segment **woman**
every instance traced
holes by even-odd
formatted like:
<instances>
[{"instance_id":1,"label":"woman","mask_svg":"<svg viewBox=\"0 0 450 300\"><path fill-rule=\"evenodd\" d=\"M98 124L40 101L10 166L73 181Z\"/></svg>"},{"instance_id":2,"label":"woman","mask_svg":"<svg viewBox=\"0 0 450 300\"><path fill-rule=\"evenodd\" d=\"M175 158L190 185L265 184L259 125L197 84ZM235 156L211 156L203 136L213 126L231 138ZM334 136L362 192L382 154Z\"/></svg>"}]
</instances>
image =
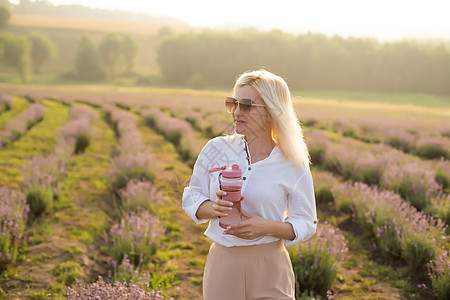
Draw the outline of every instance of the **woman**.
<instances>
[{"instance_id":1,"label":"woman","mask_svg":"<svg viewBox=\"0 0 450 300\"><path fill-rule=\"evenodd\" d=\"M232 113L236 132L230 136L217 137L209 141L202 150L195 164L189 186L185 188L183 195L183 207L188 215L198 224L211 221L205 233L213 242L209 252L205 267L203 281L203 295L205 300L293 299L295 299L294 276L289 256L285 247L307 239L315 233L316 225L316 210L312 179L309 167L309 155L293 108L288 86L282 78L264 70L243 73L236 81L233 96L226 99L227 110ZM242 189L241 214L243 220L224 229L219 226L219 218L224 217L231 208L232 203L221 199L224 194L219 187L219 172L209 172L210 169L238 164L242 170L243 185Z\"/></svg>"}]
</instances>

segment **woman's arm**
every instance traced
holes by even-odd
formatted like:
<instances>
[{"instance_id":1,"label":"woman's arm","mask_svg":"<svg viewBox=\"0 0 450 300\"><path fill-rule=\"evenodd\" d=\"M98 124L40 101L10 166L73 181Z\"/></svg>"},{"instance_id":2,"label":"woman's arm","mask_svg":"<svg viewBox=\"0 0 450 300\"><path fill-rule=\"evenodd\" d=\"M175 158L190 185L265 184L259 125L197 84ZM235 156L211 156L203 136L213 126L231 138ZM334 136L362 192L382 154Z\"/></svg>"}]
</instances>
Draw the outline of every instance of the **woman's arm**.
<instances>
[{"instance_id":1,"label":"woman's arm","mask_svg":"<svg viewBox=\"0 0 450 300\"><path fill-rule=\"evenodd\" d=\"M222 196L227 194L219 189L216 193L217 198L213 201L204 201L198 208L196 215L197 219L211 219L223 216L228 216L227 211L232 210L233 203L228 201L222 200ZM240 198L243 200L243 197Z\"/></svg>"},{"instance_id":2,"label":"woman's arm","mask_svg":"<svg viewBox=\"0 0 450 300\"><path fill-rule=\"evenodd\" d=\"M242 211L243 216L248 219L237 224L229 225L230 229L225 230L224 234L231 234L244 239L252 239L264 236L272 236L277 237L286 241L285 245L289 246L309 238L315 233L317 220L313 183L309 167L289 192L288 199L288 214L289 218L283 222L279 222L265 219L259 216Z\"/></svg>"},{"instance_id":3,"label":"woman's arm","mask_svg":"<svg viewBox=\"0 0 450 300\"><path fill-rule=\"evenodd\" d=\"M295 233L291 223L279 222L272 220L265 219L259 216L251 214L241 209L241 214L247 219L239 223L230 225L228 229L224 231L224 234L229 234L234 235L240 238L247 239L254 239L263 236L271 236L279 238L285 240L295 240Z\"/></svg>"}]
</instances>

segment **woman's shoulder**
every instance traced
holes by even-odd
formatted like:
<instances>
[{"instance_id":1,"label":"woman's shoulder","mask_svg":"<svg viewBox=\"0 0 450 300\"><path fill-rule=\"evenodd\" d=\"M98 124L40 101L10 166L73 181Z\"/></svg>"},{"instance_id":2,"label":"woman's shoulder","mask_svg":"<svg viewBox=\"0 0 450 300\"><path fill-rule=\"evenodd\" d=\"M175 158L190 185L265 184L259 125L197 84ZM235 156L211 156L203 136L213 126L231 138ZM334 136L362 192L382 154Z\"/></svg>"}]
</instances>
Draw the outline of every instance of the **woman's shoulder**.
<instances>
[{"instance_id":1,"label":"woman's shoulder","mask_svg":"<svg viewBox=\"0 0 450 300\"><path fill-rule=\"evenodd\" d=\"M233 135L218 136L211 139L205 144L204 148L219 146L221 147L225 145L229 145L231 146L238 145L242 143L242 139L241 135L235 134L231 134Z\"/></svg>"},{"instance_id":2,"label":"woman's shoulder","mask_svg":"<svg viewBox=\"0 0 450 300\"><path fill-rule=\"evenodd\" d=\"M281 150L282 149L276 149L275 156L275 160L278 164L279 168L281 168L284 174L289 177L296 178L302 177L304 175L308 173L310 173L310 168L309 164L307 164L299 166L293 165L295 164L285 157Z\"/></svg>"}]
</instances>

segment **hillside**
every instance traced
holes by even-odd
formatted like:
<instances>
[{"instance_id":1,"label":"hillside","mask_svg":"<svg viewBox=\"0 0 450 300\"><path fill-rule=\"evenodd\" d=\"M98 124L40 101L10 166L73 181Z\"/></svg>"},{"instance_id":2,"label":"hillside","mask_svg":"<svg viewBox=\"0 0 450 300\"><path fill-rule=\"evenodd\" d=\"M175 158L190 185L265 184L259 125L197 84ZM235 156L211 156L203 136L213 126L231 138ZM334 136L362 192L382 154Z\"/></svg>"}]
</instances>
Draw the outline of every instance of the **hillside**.
<instances>
[{"instance_id":1,"label":"hillside","mask_svg":"<svg viewBox=\"0 0 450 300\"><path fill-rule=\"evenodd\" d=\"M69 29L82 30L90 32L110 32L134 34L145 35L156 35L161 28L166 27L170 28L175 32L181 32L190 30L194 28L187 25L169 24L161 23L113 20L97 19L88 19L77 17L49 16L40 15L18 14L13 14L10 23L12 26L25 27L48 28Z\"/></svg>"}]
</instances>

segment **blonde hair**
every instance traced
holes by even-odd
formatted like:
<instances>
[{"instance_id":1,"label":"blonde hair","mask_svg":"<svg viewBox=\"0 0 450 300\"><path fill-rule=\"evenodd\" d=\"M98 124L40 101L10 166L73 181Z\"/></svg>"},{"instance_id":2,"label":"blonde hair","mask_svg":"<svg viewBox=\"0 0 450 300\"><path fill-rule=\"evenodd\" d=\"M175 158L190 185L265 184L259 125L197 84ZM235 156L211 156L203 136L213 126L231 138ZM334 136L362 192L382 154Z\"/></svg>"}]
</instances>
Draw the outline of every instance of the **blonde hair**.
<instances>
[{"instance_id":1,"label":"blonde hair","mask_svg":"<svg viewBox=\"0 0 450 300\"><path fill-rule=\"evenodd\" d=\"M284 79L276 75L265 70L248 71L240 75L236 81L234 88L249 85L255 88L264 102L272 119L272 137L277 144L286 159L292 162L295 167L309 166L310 160L308 150L303 135L303 131L294 110L290 93L288 86Z\"/></svg>"}]
</instances>

